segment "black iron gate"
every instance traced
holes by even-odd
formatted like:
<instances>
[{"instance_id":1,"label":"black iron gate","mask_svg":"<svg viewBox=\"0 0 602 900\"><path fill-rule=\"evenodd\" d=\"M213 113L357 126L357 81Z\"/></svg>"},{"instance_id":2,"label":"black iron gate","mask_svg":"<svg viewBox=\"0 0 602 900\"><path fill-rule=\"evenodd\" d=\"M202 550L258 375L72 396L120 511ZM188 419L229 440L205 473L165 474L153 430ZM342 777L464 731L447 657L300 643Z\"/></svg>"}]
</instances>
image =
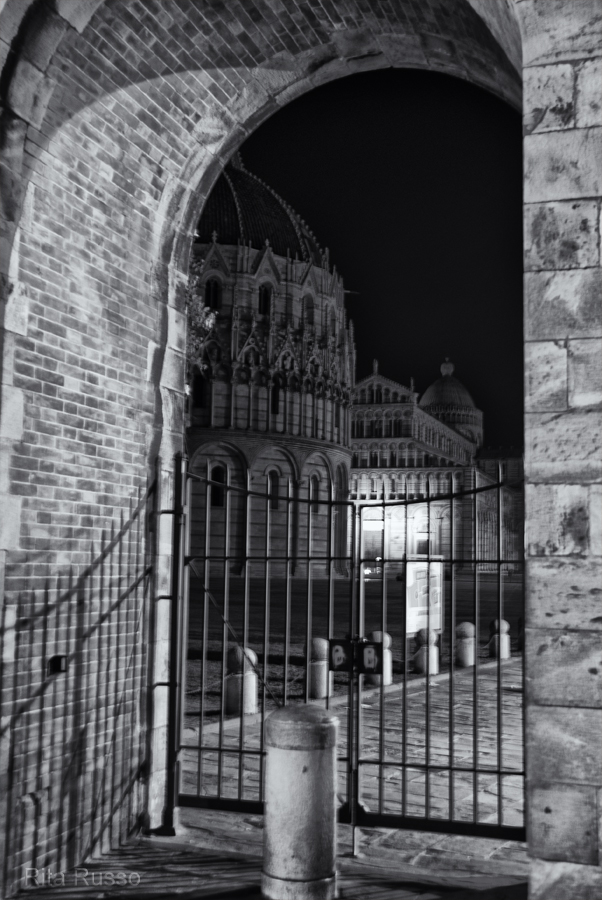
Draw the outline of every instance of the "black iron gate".
<instances>
[{"instance_id":1,"label":"black iron gate","mask_svg":"<svg viewBox=\"0 0 602 900\"><path fill-rule=\"evenodd\" d=\"M472 488L456 490L452 472L433 492L427 479L423 493L354 500L317 501L288 482L276 496L213 479L209 467L205 475L189 474L185 458L177 467L172 674L170 805L262 813L263 807L264 718L279 705L308 702L324 705L339 715L339 820L353 824L445 832L524 840L524 776L522 618L523 610L522 487L475 476ZM332 648L338 642L357 656L368 639L385 665L372 674L335 665ZM300 553L299 529L308 532ZM194 504L203 517L189 515Z\"/></svg>"}]
</instances>

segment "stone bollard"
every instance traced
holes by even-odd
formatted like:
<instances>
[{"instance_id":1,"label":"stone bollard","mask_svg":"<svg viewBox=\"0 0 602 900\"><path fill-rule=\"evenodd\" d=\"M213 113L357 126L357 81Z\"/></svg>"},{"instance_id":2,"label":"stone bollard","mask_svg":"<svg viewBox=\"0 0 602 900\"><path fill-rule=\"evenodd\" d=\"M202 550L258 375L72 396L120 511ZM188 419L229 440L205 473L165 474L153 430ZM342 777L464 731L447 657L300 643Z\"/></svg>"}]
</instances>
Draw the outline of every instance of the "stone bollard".
<instances>
[{"instance_id":1,"label":"stone bollard","mask_svg":"<svg viewBox=\"0 0 602 900\"><path fill-rule=\"evenodd\" d=\"M329 644L328 640L321 638L313 638L311 643L310 680L310 699L323 699L332 694L332 673L329 672Z\"/></svg>"},{"instance_id":2,"label":"stone bollard","mask_svg":"<svg viewBox=\"0 0 602 900\"><path fill-rule=\"evenodd\" d=\"M266 756L265 781L264 849L261 886L263 896L275 900L329 900L336 897L336 817L337 741L338 719L329 711L313 706L282 707L267 718L265 724L265 740Z\"/></svg>"},{"instance_id":3,"label":"stone bollard","mask_svg":"<svg viewBox=\"0 0 602 900\"><path fill-rule=\"evenodd\" d=\"M257 662L257 655L252 649L248 648L243 649L237 645L229 649L227 657L228 674L225 680L226 697L225 702L225 712L229 715L247 715L257 713L258 709L257 695L258 691L258 679L253 667Z\"/></svg>"},{"instance_id":4,"label":"stone bollard","mask_svg":"<svg viewBox=\"0 0 602 900\"><path fill-rule=\"evenodd\" d=\"M437 645L437 633L431 630L427 633L427 629L420 629L416 634L416 640L420 647L414 655L414 667L417 672L427 674L427 651L428 653L428 675L437 675L439 672L439 649Z\"/></svg>"},{"instance_id":5,"label":"stone bollard","mask_svg":"<svg viewBox=\"0 0 602 900\"><path fill-rule=\"evenodd\" d=\"M494 619L490 624L490 630L489 653L490 657L505 659L511 658L510 634L510 624L505 620Z\"/></svg>"},{"instance_id":6,"label":"stone bollard","mask_svg":"<svg viewBox=\"0 0 602 900\"><path fill-rule=\"evenodd\" d=\"M392 684L392 639L390 633L378 631L374 631L369 634L369 640L375 642L383 642L383 682L385 686ZM377 674L364 676L364 684L380 686L381 682L381 675Z\"/></svg>"},{"instance_id":7,"label":"stone bollard","mask_svg":"<svg viewBox=\"0 0 602 900\"><path fill-rule=\"evenodd\" d=\"M456 642L455 646L456 652L456 664L460 667L469 667L475 665L475 625L470 622L462 622L456 628Z\"/></svg>"}]
</instances>

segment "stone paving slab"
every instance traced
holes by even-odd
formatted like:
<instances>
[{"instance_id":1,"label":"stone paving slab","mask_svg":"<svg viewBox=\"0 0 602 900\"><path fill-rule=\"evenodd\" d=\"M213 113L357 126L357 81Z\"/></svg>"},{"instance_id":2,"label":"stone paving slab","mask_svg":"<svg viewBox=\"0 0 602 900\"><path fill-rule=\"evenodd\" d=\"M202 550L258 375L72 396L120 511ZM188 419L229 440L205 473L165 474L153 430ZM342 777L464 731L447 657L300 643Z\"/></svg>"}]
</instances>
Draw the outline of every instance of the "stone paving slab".
<instances>
[{"instance_id":1,"label":"stone paving slab","mask_svg":"<svg viewBox=\"0 0 602 900\"><path fill-rule=\"evenodd\" d=\"M85 863L65 876L65 884L31 887L23 891L21 896L32 894L52 900L157 900L161 898L180 898L187 900L220 900L243 898L260 898L261 855L246 855L223 851L218 853L186 844L175 838L138 838L101 858ZM338 864L339 897L343 900L471 900L527 900L525 879L489 875L467 876L457 872L439 873L372 864L361 858L357 859L341 857ZM124 886L110 884L110 877L120 873L131 883Z\"/></svg>"}]
</instances>

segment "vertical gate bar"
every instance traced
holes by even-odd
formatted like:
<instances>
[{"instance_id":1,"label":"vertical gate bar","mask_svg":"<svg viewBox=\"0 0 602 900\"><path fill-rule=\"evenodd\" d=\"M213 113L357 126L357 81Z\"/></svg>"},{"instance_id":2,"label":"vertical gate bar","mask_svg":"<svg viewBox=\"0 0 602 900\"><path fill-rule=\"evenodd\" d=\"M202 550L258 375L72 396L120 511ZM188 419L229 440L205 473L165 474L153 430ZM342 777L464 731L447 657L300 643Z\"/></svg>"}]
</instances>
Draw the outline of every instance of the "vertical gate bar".
<instances>
[{"instance_id":1,"label":"vertical gate bar","mask_svg":"<svg viewBox=\"0 0 602 900\"><path fill-rule=\"evenodd\" d=\"M241 711L239 719L239 738L238 761L238 776L237 797L242 800L243 788L244 753L245 729L245 719L243 710L244 702L244 678L246 663L246 649L248 645L249 618L250 594L245 590L245 600L243 608L243 628L242 641L243 651L242 670L243 680L241 700ZM266 510L269 510L269 479L266 475ZM269 534L269 511L266 511L266 534ZM250 473L248 473L247 491L250 491ZM246 529L250 541L250 528Z\"/></svg>"},{"instance_id":2,"label":"vertical gate bar","mask_svg":"<svg viewBox=\"0 0 602 900\"><path fill-rule=\"evenodd\" d=\"M386 513L385 478L383 474L382 491L382 519L383 523L382 538L382 571L381 594L381 633L383 644L381 653L382 657L383 669L380 681L380 708L379 713L380 717L379 740L379 813L383 814L384 772L385 746L384 735L385 727L384 656L384 637L387 623L386 608L386 582L387 564L386 531Z\"/></svg>"},{"instance_id":3,"label":"vertical gate bar","mask_svg":"<svg viewBox=\"0 0 602 900\"><path fill-rule=\"evenodd\" d=\"M114 579L114 552L112 548L109 557L107 592L106 637L105 641L106 651L104 713L102 731L104 738L105 759L102 774L101 834L100 845L101 851L107 850L107 840L110 848L111 826L110 819L105 823L105 812L107 800L107 786L108 776L107 745L111 739L107 729L109 709L110 679L112 655L114 651L113 626L111 611ZM114 521L111 521L110 540L110 546L113 547L115 535ZM69 596L71 588L71 573L70 571L69 586ZM109 798L108 808L110 812L111 806Z\"/></svg>"},{"instance_id":4,"label":"vertical gate bar","mask_svg":"<svg viewBox=\"0 0 602 900\"><path fill-rule=\"evenodd\" d=\"M266 527L265 550L265 566L264 603L264 622L263 645L264 652L263 671L263 680L261 688L261 726L259 731L260 747L260 755L259 760L260 766L259 787L261 796L263 792L263 781L261 761L263 757L264 745L264 730L263 723L265 722L267 695L266 687L268 679L270 611L270 557L271 543L270 539L271 531L271 497L267 501ZM279 505L277 499L275 505Z\"/></svg>"},{"instance_id":5,"label":"vertical gate bar","mask_svg":"<svg viewBox=\"0 0 602 900\"><path fill-rule=\"evenodd\" d=\"M449 799L450 821L454 820L455 795L454 772L455 757L454 750L455 726L455 711L454 707L455 695L455 639L456 617L455 572L455 503L454 498L455 480L452 472L451 477L450 552L451 567L450 578L450 666L449 689L449 707L448 720L449 724L448 741L448 758L450 763L449 780Z\"/></svg>"},{"instance_id":6,"label":"vertical gate bar","mask_svg":"<svg viewBox=\"0 0 602 900\"><path fill-rule=\"evenodd\" d=\"M426 671L426 685L425 706L426 724L425 747L426 766L425 775L425 809L426 819L430 818L430 680L431 674L430 659L431 655L430 648L431 602L431 562L430 558L431 536L431 513L430 480L429 474L427 472L426 481L427 526L427 630Z\"/></svg>"},{"instance_id":7,"label":"vertical gate bar","mask_svg":"<svg viewBox=\"0 0 602 900\"><path fill-rule=\"evenodd\" d=\"M521 683L522 691L521 740L522 750L521 757L523 774L527 772L526 747L526 693L527 689L526 674L526 665L527 661L526 650L526 627L527 623L526 618L525 598L526 578L526 560L524 538L525 487L524 480L521 489L521 498L523 521L523 540L521 543L522 550L520 554L521 566L521 590L522 600L521 607L523 623L522 672ZM526 806L526 774L522 775L523 801L523 820L525 819L527 811Z\"/></svg>"},{"instance_id":8,"label":"vertical gate bar","mask_svg":"<svg viewBox=\"0 0 602 900\"><path fill-rule=\"evenodd\" d=\"M180 754L181 737L184 732L186 695L188 674L187 670L190 606L190 573L189 560L191 549L191 526L190 517L192 498L192 484L188 469L189 461L187 455L183 454L181 458L181 468L180 563L178 608L179 626L177 641L179 660L179 694L177 710L178 746L178 754L176 760L176 803L178 799L178 794L182 788L182 762Z\"/></svg>"},{"instance_id":9,"label":"vertical gate bar","mask_svg":"<svg viewBox=\"0 0 602 900\"><path fill-rule=\"evenodd\" d=\"M201 795L201 790L203 778L203 752L201 748L203 744L203 736L205 721L205 697L208 630L208 608L209 602L207 592L210 586L210 582L211 516L212 489L211 482L210 462L207 460L205 488L205 541L203 567L202 602L202 646L200 676L199 707L199 748L197 764L197 795Z\"/></svg>"},{"instance_id":10,"label":"vertical gate bar","mask_svg":"<svg viewBox=\"0 0 602 900\"><path fill-rule=\"evenodd\" d=\"M217 797L221 796L223 769L223 748L224 732L227 654L229 611L229 586L230 544L230 517L232 498L232 493L228 482L225 490L225 513L224 558L223 570L224 592L222 626L222 648L220 698L220 715L218 733L218 761L217 784ZM228 475L225 481L229 482L229 469Z\"/></svg>"},{"instance_id":11,"label":"vertical gate bar","mask_svg":"<svg viewBox=\"0 0 602 900\"><path fill-rule=\"evenodd\" d=\"M355 737L355 676L352 670L349 674L348 722L347 775L347 794L351 826L355 826L357 814L357 797ZM354 505L352 519L352 572L349 635L352 639L356 631L357 625L356 621L358 604L357 597L359 574L361 567L359 561L358 522L360 516L359 505Z\"/></svg>"},{"instance_id":12,"label":"vertical gate bar","mask_svg":"<svg viewBox=\"0 0 602 900\"><path fill-rule=\"evenodd\" d=\"M132 670L130 696L131 700L130 723L130 757L134 762L135 768L138 772L140 760L135 757L136 709L136 698L139 694L137 681L138 665L138 654L142 608L138 611L140 600L140 589L137 581L141 574L140 558L142 513L141 508L142 494L139 486L137 493L137 503L136 507L138 511L135 527L135 546L134 559L136 587L134 591L133 602L134 641L131 666ZM128 823L132 822L134 800L133 791L131 791L128 812Z\"/></svg>"},{"instance_id":13,"label":"vertical gate bar","mask_svg":"<svg viewBox=\"0 0 602 900\"><path fill-rule=\"evenodd\" d=\"M251 506L252 502L251 493L251 475L249 470L246 475L245 510L245 576L243 606L243 646L246 646L246 642L248 626L248 613L250 602L251 562L250 558L251 544ZM240 775L242 760L243 735L241 730L239 735L239 768L238 799L240 799ZM242 721L245 717L241 715L241 728L242 729ZM243 658L243 677L245 662Z\"/></svg>"},{"instance_id":14,"label":"vertical gate bar","mask_svg":"<svg viewBox=\"0 0 602 900\"><path fill-rule=\"evenodd\" d=\"M498 646L496 671L497 675L497 757L498 779L498 824L502 825L503 815L502 792L502 778L501 774L502 764L502 687L501 648L502 640L501 623L503 616L503 598L502 575L502 543L501 539L502 531L502 490L501 486L502 474L502 464L498 461L497 508L497 585L498 589L497 604L498 630Z\"/></svg>"},{"instance_id":15,"label":"vertical gate bar","mask_svg":"<svg viewBox=\"0 0 602 900\"><path fill-rule=\"evenodd\" d=\"M311 498L311 477L308 477L306 514L307 516L308 542L308 551L306 597L306 643L304 703L308 703L310 692L310 666L311 644L312 618L312 579L313 569L312 562L313 558L312 553L314 534L314 520ZM317 423L317 419L313 420Z\"/></svg>"},{"instance_id":16,"label":"vertical gate bar","mask_svg":"<svg viewBox=\"0 0 602 900\"><path fill-rule=\"evenodd\" d=\"M405 578L403 582L402 627L403 664L404 668L403 677L402 704L402 777L401 781L402 803L402 816L406 817L407 803L407 697L408 673L408 646L407 623L408 578L408 481L407 475L404 480L404 556Z\"/></svg>"},{"instance_id":17,"label":"vertical gate bar","mask_svg":"<svg viewBox=\"0 0 602 900\"><path fill-rule=\"evenodd\" d=\"M479 598L478 568L479 560L479 548L478 544L479 534L478 525L477 480L476 465L473 469L474 488L473 493L473 547L474 569L474 609L475 631L475 663L473 671L473 822L478 823L478 686L479 664L480 619Z\"/></svg>"},{"instance_id":18,"label":"vertical gate bar","mask_svg":"<svg viewBox=\"0 0 602 900\"><path fill-rule=\"evenodd\" d=\"M100 715L102 678L103 656L104 643L102 639L103 623L104 574L105 560L106 535L104 528L101 533L99 574L98 579L98 609L96 627L96 669L97 675L95 705L95 713L93 731L93 746L97 748L102 746L100 738ZM94 835L95 824L98 802L98 768L97 764L93 767L92 782L92 788L93 806L91 820L92 837L90 851L94 849L96 841L100 834ZM57 593L57 606L58 604L58 591ZM105 753L101 751L101 757Z\"/></svg>"},{"instance_id":19,"label":"vertical gate bar","mask_svg":"<svg viewBox=\"0 0 602 900\"><path fill-rule=\"evenodd\" d=\"M118 572L116 582L115 598L116 618L116 632L117 636L116 647L116 654L113 693L114 728L112 745L113 749L111 783L111 807L114 808L116 799L117 767L117 752L119 736L119 675L121 666L122 646L121 603L121 597L123 565L123 541L124 521L123 508L120 512L119 540L117 547L117 566ZM117 839L120 845L121 841L120 830L118 830ZM111 811L111 819L118 817Z\"/></svg>"},{"instance_id":20,"label":"vertical gate bar","mask_svg":"<svg viewBox=\"0 0 602 900\"><path fill-rule=\"evenodd\" d=\"M294 490L290 478L287 481L287 496L286 541L287 554L286 567L285 601L284 620L283 700L283 705L286 706L287 702L288 672L289 666L290 640L291 586L291 573L293 549L292 535L293 501Z\"/></svg>"},{"instance_id":21,"label":"vertical gate bar","mask_svg":"<svg viewBox=\"0 0 602 900\"><path fill-rule=\"evenodd\" d=\"M128 771L131 761L131 756L127 751L127 723L129 719L128 700L125 698L132 697L127 692L129 665L130 665L129 652L130 645L133 645L133 634L131 634L130 614L131 598L130 586L133 580L131 571L132 559L132 553L131 526L133 514L133 503L130 495L128 507L128 521L129 525L123 539L127 541L125 553L126 559L126 582L124 594L125 617L124 632L125 637L124 672L124 680L122 696L123 722L121 746L122 760L122 778L125 786L128 782ZM128 820L126 816L124 833L127 834L128 828ZM120 804L125 814L126 806L120 797Z\"/></svg>"},{"instance_id":22,"label":"vertical gate bar","mask_svg":"<svg viewBox=\"0 0 602 900\"><path fill-rule=\"evenodd\" d=\"M354 760L355 793L356 803L359 807L361 800L361 781L359 760L362 752L362 708L363 676L358 672L356 676L356 718ZM361 639L365 633L365 570L363 561L365 552L364 541L364 519L365 507L360 505L359 528L359 583L358 587L359 593L358 618L356 635ZM355 848L355 830L354 832L354 850Z\"/></svg>"},{"instance_id":23,"label":"vertical gate bar","mask_svg":"<svg viewBox=\"0 0 602 900\"><path fill-rule=\"evenodd\" d=\"M85 667L85 687L84 694L86 709L91 701L89 694L93 680L93 675L91 671L92 662L91 643L94 567L91 566L88 582L88 600L85 615L86 622L83 639L87 647L87 659ZM86 848L85 834L86 812L85 802L82 802L83 814L82 818L84 841L84 854L90 853L93 835L92 817L90 814L90 832L89 843ZM90 548L90 557L92 564L95 558L93 541ZM93 793L91 792L90 812L93 807ZM95 743L90 742L92 754L95 750ZM87 766L87 749L84 758L84 766ZM85 732L87 744L89 731L86 727ZM92 769L96 768L92 760ZM84 786L82 794L86 791Z\"/></svg>"},{"instance_id":24,"label":"vertical gate bar","mask_svg":"<svg viewBox=\"0 0 602 900\"><path fill-rule=\"evenodd\" d=\"M339 526L339 519L335 517L335 508L334 510L335 499L334 486L331 478L329 481L327 539L328 593L327 626L327 636L329 640L332 636L332 623L333 617L334 595L333 564L333 544L336 550L337 544L336 539L333 543L333 531L335 520ZM326 708L328 709L330 705L330 672L327 670L326 695Z\"/></svg>"}]
</instances>

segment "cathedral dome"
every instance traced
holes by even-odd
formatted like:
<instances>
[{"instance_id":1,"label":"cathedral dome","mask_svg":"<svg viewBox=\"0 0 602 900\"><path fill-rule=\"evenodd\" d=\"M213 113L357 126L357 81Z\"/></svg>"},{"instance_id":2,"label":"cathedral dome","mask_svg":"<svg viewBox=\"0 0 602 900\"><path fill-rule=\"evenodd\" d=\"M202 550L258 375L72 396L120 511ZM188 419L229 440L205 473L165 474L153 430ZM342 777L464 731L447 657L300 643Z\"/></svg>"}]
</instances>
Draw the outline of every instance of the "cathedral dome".
<instances>
[{"instance_id":1,"label":"cathedral dome","mask_svg":"<svg viewBox=\"0 0 602 900\"><path fill-rule=\"evenodd\" d=\"M197 243L211 243L214 233L219 244L249 244L256 249L261 249L268 239L274 253L284 257L288 255L322 266L324 265L324 256L313 234L304 222L281 197L260 179L245 169L237 153L219 177L207 201L197 226L196 239Z\"/></svg>"},{"instance_id":2,"label":"cathedral dome","mask_svg":"<svg viewBox=\"0 0 602 900\"><path fill-rule=\"evenodd\" d=\"M469 392L459 380L453 376L454 366L447 359L441 366L441 375L424 393L418 404L421 408L435 407L439 408L448 407L470 407L475 408L475 404Z\"/></svg>"}]
</instances>

